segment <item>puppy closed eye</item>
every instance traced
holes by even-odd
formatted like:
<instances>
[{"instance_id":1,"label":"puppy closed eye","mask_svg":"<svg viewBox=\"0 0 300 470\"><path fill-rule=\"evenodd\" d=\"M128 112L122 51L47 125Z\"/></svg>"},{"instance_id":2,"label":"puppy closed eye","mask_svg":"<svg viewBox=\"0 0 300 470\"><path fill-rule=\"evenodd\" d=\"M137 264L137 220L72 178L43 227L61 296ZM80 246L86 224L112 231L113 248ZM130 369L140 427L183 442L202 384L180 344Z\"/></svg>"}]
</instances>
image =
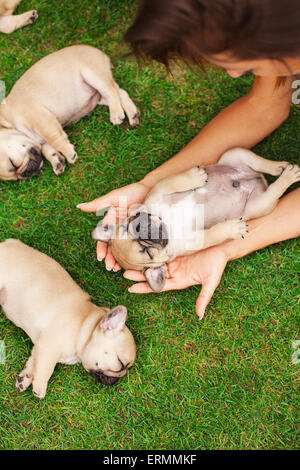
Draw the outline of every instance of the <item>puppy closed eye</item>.
<instances>
[{"instance_id":1,"label":"puppy closed eye","mask_svg":"<svg viewBox=\"0 0 300 470\"><path fill-rule=\"evenodd\" d=\"M22 165L19 165L19 166L15 164L11 158L9 158L10 163L12 164L13 168L9 169L9 172L13 172L17 171L20 167Z\"/></svg>"}]
</instances>

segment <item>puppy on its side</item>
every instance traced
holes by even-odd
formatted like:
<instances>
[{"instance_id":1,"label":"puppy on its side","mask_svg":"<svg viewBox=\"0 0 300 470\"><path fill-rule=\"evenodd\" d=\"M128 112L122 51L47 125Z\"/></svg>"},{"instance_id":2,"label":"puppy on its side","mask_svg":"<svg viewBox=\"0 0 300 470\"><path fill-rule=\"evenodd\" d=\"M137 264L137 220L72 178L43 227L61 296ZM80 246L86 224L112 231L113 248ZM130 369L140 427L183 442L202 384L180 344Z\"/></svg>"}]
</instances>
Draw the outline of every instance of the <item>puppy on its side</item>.
<instances>
[{"instance_id":1,"label":"puppy on its side","mask_svg":"<svg viewBox=\"0 0 300 470\"><path fill-rule=\"evenodd\" d=\"M127 317L127 309L121 305L111 310L93 305L89 296L81 289L58 263L44 254L14 239L9 239L0 244L0 303L7 318L27 333L35 345L25 367L17 377L16 386L21 393L32 384L34 395L41 399L45 396L48 382L54 370L56 363L74 364L80 362L88 372L104 385L113 385L120 377L124 377L135 361L136 353L134 338L125 324Z\"/></svg>"},{"instance_id":2,"label":"puppy on its side","mask_svg":"<svg viewBox=\"0 0 300 470\"><path fill-rule=\"evenodd\" d=\"M56 175L60 175L65 169L66 159L71 165L77 161L77 154L67 135L62 128L78 121L83 117L91 113L97 105L108 105L111 123L115 125L121 124L127 114L131 127L136 126L139 121L139 112L125 90L119 88L113 77L109 58L102 52L94 47L83 45L75 45L55 52L43 58L26 71L21 78L17 81L8 95L0 106L0 178L7 180L16 180L34 176L39 173L43 163L42 154L51 164Z\"/></svg>"},{"instance_id":3,"label":"puppy on its side","mask_svg":"<svg viewBox=\"0 0 300 470\"><path fill-rule=\"evenodd\" d=\"M37 11L35 10L28 11L22 14L16 15L12 15L17 6L20 4L21 0L0 0L0 32L2 33L9 34L18 29L31 24L35 22L38 17Z\"/></svg>"}]
</instances>

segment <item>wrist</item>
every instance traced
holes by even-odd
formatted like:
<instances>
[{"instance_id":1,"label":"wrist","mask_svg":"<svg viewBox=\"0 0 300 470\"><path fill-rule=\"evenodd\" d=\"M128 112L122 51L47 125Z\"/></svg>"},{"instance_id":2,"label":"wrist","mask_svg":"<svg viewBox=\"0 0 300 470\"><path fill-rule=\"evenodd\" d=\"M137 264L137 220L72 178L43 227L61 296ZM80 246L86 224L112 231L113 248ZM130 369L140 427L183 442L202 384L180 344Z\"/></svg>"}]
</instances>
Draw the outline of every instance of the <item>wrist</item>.
<instances>
[{"instance_id":1,"label":"wrist","mask_svg":"<svg viewBox=\"0 0 300 470\"><path fill-rule=\"evenodd\" d=\"M145 186L149 191L154 187L159 180L159 178L157 178L153 173L155 172L151 172L148 174L142 179L139 182Z\"/></svg>"},{"instance_id":2,"label":"wrist","mask_svg":"<svg viewBox=\"0 0 300 470\"><path fill-rule=\"evenodd\" d=\"M235 242L237 242L237 240L231 240L224 243L220 246L225 257L227 262L231 261L240 257L237 253L237 247Z\"/></svg>"}]
</instances>

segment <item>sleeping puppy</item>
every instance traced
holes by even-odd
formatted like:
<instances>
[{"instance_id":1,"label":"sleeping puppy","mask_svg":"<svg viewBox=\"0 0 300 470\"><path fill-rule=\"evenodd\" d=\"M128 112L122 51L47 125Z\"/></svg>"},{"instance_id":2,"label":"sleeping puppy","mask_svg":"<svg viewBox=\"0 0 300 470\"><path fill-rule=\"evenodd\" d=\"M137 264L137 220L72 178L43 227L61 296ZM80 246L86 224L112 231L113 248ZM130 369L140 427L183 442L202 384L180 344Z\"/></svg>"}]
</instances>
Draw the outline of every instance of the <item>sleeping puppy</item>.
<instances>
[{"instance_id":1,"label":"sleeping puppy","mask_svg":"<svg viewBox=\"0 0 300 470\"><path fill-rule=\"evenodd\" d=\"M56 363L73 364L81 362L84 368L98 381L106 385L113 385L126 374L135 361L136 353L135 343L132 335L126 326L127 310L121 305L111 310L93 305L88 294L81 289L58 263L44 254L14 239L10 239L0 244L0 303L6 316L17 326L23 329L30 337L34 346L25 367L17 377L16 386L21 393L32 384L33 394L41 399L45 396L48 382L54 370Z\"/></svg>"},{"instance_id":2,"label":"sleeping puppy","mask_svg":"<svg viewBox=\"0 0 300 470\"><path fill-rule=\"evenodd\" d=\"M73 145L69 142L67 134L63 131L63 127L78 121L84 116L92 112L97 105L108 105L111 123L115 125L121 124L127 115L131 126L137 125L139 121L139 112L125 90L120 89L112 76L110 60L106 55L99 50L89 46L79 45L65 48L46 56L30 68L16 83L9 94L0 106L0 178L7 180L16 180L31 177L39 173L42 166L42 154L51 164L56 175L60 175L65 169L66 160L73 165L77 159L77 155Z\"/></svg>"},{"instance_id":3,"label":"sleeping puppy","mask_svg":"<svg viewBox=\"0 0 300 470\"><path fill-rule=\"evenodd\" d=\"M219 244L228 239L237 239L245 236L247 232L246 220L265 215L273 210L279 199L289 186L300 180L300 167L286 162L278 162L270 161L256 155L252 151L236 148L226 152L216 165L212 165L205 168L195 167L183 173L171 176L161 181L150 191L143 205L129 208L129 217L115 226L99 226L93 231L92 238L110 243L113 256L123 268L143 271L152 290L159 292L164 286L167 269L167 263L176 257L193 253L211 246ZM280 177L269 187L262 173Z\"/></svg>"},{"instance_id":4,"label":"sleeping puppy","mask_svg":"<svg viewBox=\"0 0 300 470\"><path fill-rule=\"evenodd\" d=\"M38 17L37 11L35 10L29 11L22 14L17 15L13 15L14 11L21 1L22 0L0 0L0 32L3 33L9 34L18 29L31 24L35 22Z\"/></svg>"}]
</instances>

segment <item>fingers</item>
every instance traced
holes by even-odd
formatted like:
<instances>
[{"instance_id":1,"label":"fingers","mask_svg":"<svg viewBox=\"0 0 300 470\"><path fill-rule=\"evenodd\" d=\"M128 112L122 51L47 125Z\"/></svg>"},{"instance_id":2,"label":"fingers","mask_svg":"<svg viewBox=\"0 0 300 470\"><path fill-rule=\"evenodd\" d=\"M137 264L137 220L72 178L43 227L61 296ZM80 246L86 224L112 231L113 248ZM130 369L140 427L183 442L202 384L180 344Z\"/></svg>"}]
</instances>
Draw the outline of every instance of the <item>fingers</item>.
<instances>
[{"instance_id":1,"label":"fingers","mask_svg":"<svg viewBox=\"0 0 300 470\"><path fill-rule=\"evenodd\" d=\"M139 282L138 284L134 284L127 290L131 293L136 293L141 294L148 293L152 293L154 292L150 287L148 283L144 282ZM178 283L173 279L166 279L166 281L164 287L161 292L172 290L176 290L186 288L187 286L178 285ZM131 279L133 280L140 280L145 279L144 276L141 278L138 276L139 272L135 271L130 271L130 273L138 273L136 275L136 278L137 279L133 279L135 276L134 274L132 274Z\"/></svg>"},{"instance_id":2,"label":"fingers","mask_svg":"<svg viewBox=\"0 0 300 470\"><path fill-rule=\"evenodd\" d=\"M80 209L85 212L97 212L97 210L103 209L111 205L111 202L108 197L101 197L93 200L89 202L78 204L76 207Z\"/></svg>"},{"instance_id":3,"label":"fingers","mask_svg":"<svg viewBox=\"0 0 300 470\"><path fill-rule=\"evenodd\" d=\"M115 208L114 207L110 207L106 214L102 220L102 226L109 225L115 225L117 221L117 212Z\"/></svg>"},{"instance_id":4,"label":"fingers","mask_svg":"<svg viewBox=\"0 0 300 470\"><path fill-rule=\"evenodd\" d=\"M117 261L114 258L111 251L110 247L104 242L98 241L97 244L97 257L98 261L102 261L105 257L105 263L106 267L108 270L112 270L115 272L120 271L121 267Z\"/></svg>"},{"instance_id":5,"label":"fingers","mask_svg":"<svg viewBox=\"0 0 300 470\"><path fill-rule=\"evenodd\" d=\"M113 271L116 272L122 269L122 267L118 264L120 263L116 262L113 268Z\"/></svg>"},{"instance_id":6,"label":"fingers","mask_svg":"<svg viewBox=\"0 0 300 470\"><path fill-rule=\"evenodd\" d=\"M218 285L220 280L217 279L213 277L203 284L200 294L196 302L196 312L199 317L200 321L202 319L205 313L205 310L213 295Z\"/></svg>"},{"instance_id":7,"label":"fingers","mask_svg":"<svg viewBox=\"0 0 300 470\"><path fill-rule=\"evenodd\" d=\"M145 277L142 272L133 270L126 270L124 273L124 277L127 279L135 281L145 281Z\"/></svg>"},{"instance_id":8,"label":"fingers","mask_svg":"<svg viewBox=\"0 0 300 470\"><path fill-rule=\"evenodd\" d=\"M102 261L106 256L108 247L107 243L99 241L97 243L97 257L98 261Z\"/></svg>"},{"instance_id":9,"label":"fingers","mask_svg":"<svg viewBox=\"0 0 300 470\"><path fill-rule=\"evenodd\" d=\"M139 284L135 284L128 289L129 292L132 293L142 294L147 293L152 293L154 292L147 283L137 283Z\"/></svg>"}]
</instances>

